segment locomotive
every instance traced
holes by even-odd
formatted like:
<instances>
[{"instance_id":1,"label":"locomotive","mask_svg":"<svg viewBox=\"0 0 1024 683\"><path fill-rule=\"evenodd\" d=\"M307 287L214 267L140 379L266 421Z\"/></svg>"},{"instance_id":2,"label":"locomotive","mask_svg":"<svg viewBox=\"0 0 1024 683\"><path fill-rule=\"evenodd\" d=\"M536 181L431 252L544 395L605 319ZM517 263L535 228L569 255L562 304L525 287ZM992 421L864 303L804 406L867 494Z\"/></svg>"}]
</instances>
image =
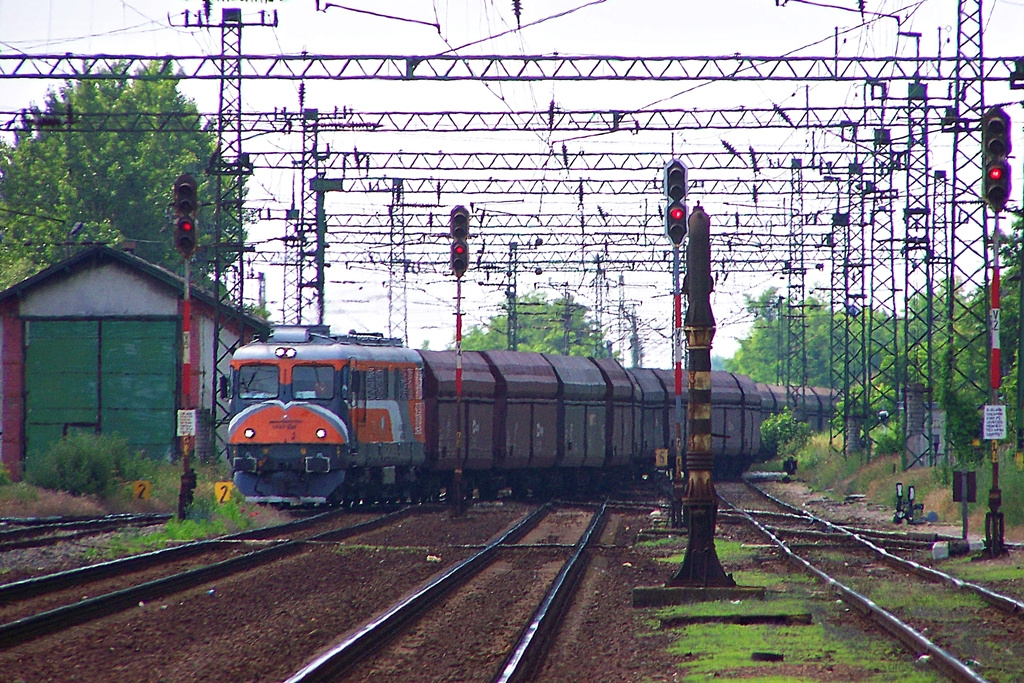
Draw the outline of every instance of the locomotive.
<instances>
[{"instance_id":1,"label":"locomotive","mask_svg":"<svg viewBox=\"0 0 1024 683\"><path fill-rule=\"evenodd\" d=\"M627 369L611 358L596 359L514 351L462 352L462 392L456 392L457 352L404 349L399 341L372 334L331 335L327 326L278 326L269 340L238 348L231 361L229 453L235 487L250 501L280 504L345 504L382 500L430 501L450 488L456 468L462 469L465 489L489 500L507 486L516 495L568 495L602 490L629 477L654 473L657 453L675 443L674 378L672 371L640 368ZM717 478L736 478L758 455L762 417L784 394L761 388L744 375L716 372L712 374L712 429Z\"/></svg>"}]
</instances>

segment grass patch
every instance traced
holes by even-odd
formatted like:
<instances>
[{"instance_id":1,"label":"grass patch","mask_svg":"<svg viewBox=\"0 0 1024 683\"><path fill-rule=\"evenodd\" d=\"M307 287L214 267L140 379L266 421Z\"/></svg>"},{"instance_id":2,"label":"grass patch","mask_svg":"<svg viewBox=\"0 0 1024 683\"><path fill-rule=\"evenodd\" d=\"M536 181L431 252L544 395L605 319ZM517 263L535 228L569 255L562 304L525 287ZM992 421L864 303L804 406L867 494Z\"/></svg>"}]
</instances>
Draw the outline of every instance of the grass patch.
<instances>
[{"instance_id":1,"label":"grass patch","mask_svg":"<svg viewBox=\"0 0 1024 683\"><path fill-rule=\"evenodd\" d=\"M985 605L980 598L966 592L947 590L908 590L906 586L884 581L865 581L858 590L869 594L871 598L889 610L901 610L907 613L932 616L941 614L946 622L955 621L961 618L966 621L970 621L971 615L967 613L985 609Z\"/></svg>"},{"instance_id":2,"label":"grass patch","mask_svg":"<svg viewBox=\"0 0 1024 683\"><path fill-rule=\"evenodd\" d=\"M721 538L716 538L714 542L716 553L720 561L723 565L729 562L735 563L748 558L752 555L752 549L741 542L728 540ZM658 561L673 564L678 564L682 563L685 556L685 548L683 551L663 558L658 558Z\"/></svg>"},{"instance_id":3,"label":"grass patch","mask_svg":"<svg viewBox=\"0 0 1024 683\"><path fill-rule=\"evenodd\" d=\"M648 540L640 541L635 544L636 547L641 548L656 549L666 547L676 547L681 544L685 545L687 539L685 536L667 537Z\"/></svg>"},{"instance_id":4,"label":"grass patch","mask_svg":"<svg viewBox=\"0 0 1024 683\"><path fill-rule=\"evenodd\" d=\"M767 600L754 600L720 601L693 603L668 607L659 610L658 615L661 619L684 616L712 616L724 614L749 616L788 613L805 613L809 611L806 600L794 598L782 598Z\"/></svg>"},{"instance_id":5,"label":"grass patch","mask_svg":"<svg viewBox=\"0 0 1024 683\"><path fill-rule=\"evenodd\" d=\"M339 544L334 549L335 553L342 554L359 551L368 552L399 552L422 553L428 553L431 549L425 546L385 546L365 544Z\"/></svg>"},{"instance_id":6,"label":"grass patch","mask_svg":"<svg viewBox=\"0 0 1024 683\"><path fill-rule=\"evenodd\" d=\"M814 671L819 670L831 680L838 680L836 672L848 672L847 680L873 681L879 683L897 680L909 683L922 683L943 680L941 676L928 670L917 670L908 660L909 656L886 641L869 636L851 637L847 634L835 632L822 623L800 626L738 625L710 624L681 628L681 638L670 648L670 652L686 662L684 681L700 681L712 677L727 679L736 678L751 681L798 681L815 680ZM754 669L761 669L767 665L751 660L752 652L776 652L785 655L784 662L768 666L799 668L800 675L779 675L757 676Z\"/></svg>"},{"instance_id":7,"label":"grass patch","mask_svg":"<svg viewBox=\"0 0 1024 683\"><path fill-rule=\"evenodd\" d=\"M846 455L838 452L838 444L831 444L828 434L816 434L797 455L798 465L797 477L824 495L839 501L847 494L864 494L871 503L895 507L895 483L902 482L905 487L915 486L918 503L924 503L924 513L935 512L943 522L957 524L961 517L960 504L952 502L952 469L947 465L904 469L899 455L875 455L869 463L864 454ZM1002 492L1002 506L1008 537L1024 539L1024 462L1018 463L1012 452L1006 450L1000 454L1000 488ZM991 466L986 455L979 452L966 455L982 461L965 468L976 471L978 501L968 505L971 530L984 530L984 515L988 512L986 492L991 488ZM764 464L763 470L774 471L781 469L781 460Z\"/></svg>"},{"instance_id":8,"label":"grass patch","mask_svg":"<svg viewBox=\"0 0 1024 683\"><path fill-rule=\"evenodd\" d=\"M182 520L171 518L157 531L145 532L133 529L123 531L113 535L104 549L88 549L85 554L90 560L105 560L162 549L174 545L216 537L262 525L261 509L246 505L243 501L234 499L221 505L213 503L196 507L198 514ZM270 515L268 521L276 522L276 515Z\"/></svg>"},{"instance_id":9,"label":"grass patch","mask_svg":"<svg viewBox=\"0 0 1024 683\"><path fill-rule=\"evenodd\" d=\"M1011 555L1011 562L975 562L968 556L953 558L943 561L940 567L941 570L962 579L973 582L992 582L1024 579L1024 564L1019 555Z\"/></svg>"}]
</instances>

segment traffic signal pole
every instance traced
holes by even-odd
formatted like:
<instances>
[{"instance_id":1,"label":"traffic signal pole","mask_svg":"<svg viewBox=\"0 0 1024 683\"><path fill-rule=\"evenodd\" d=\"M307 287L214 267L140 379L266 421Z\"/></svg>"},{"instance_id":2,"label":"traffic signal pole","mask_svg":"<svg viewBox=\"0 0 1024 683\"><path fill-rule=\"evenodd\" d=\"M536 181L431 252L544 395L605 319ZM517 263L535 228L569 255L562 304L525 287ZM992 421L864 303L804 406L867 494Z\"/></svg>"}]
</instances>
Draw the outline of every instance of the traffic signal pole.
<instances>
[{"instance_id":1,"label":"traffic signal pole","mask_svg":"<svg viewBox=\"0 0 1024 683\"><path fill-rule=\"evenodd\" d=\"M673 338L675 421L674 458L672 484L673 495L671 511L671 528L679 529L683 527L683 494L684 490L683 475L682 422L682 309L680 279L680 245L673 245L673 289L674 307Z\"/></svg>"},{"instance_id":2,"label":"traffic signal pole","mask_svg":"<svg viewBox=\"0 0 1024 683\"><path fill-rule=\"evenodd\" d=\"M184 289L182 307L182 393L181 408L178 412L178 432L182 457L182 473L179 493L178 510L178 519L184 519L191 504L196 483L196 474L190 463L190 457L195 442L196 414L192 393L191 351L192 347L190 285L190 263L197 247L197 223L194 215L198 207L197 194L197 181L188 173L179 175L174 183L172 208L175 215L174 245L184 261Z\"/></svg>"},{"instance_id":3,"label":"traffic signal pole","mask_svg":"<svg viewBox=\"0 0 1024 683\"><path fill-rule=\"evenodd\" d=\"M682 431L682 339L683 335L681 290L680 285L680 249L687 231L685 199L687 190L687 168L680 160L672 159L666 164L663 174L663 189L666 201L664 217L666 233L673 245L673 295L674 303L673 326L673 345L675 408L674 462L672 468L672 483L671 528L681 529L684 524L683 506L684 490L684 477Z\"/></svg>"},{"instance_id":4,"label":"traffic signal pole","mask_svg":"<svg viewBox=\"0 0 1024 683\"><path fill-rule=\"evenodd\" d=\"M994 406L999 404L999 389L1001 384L1000 313L1000 284L999 231L1000 213L996 211L992 236L992 275L989 316L990 338L990 404ZM992 482L989 494L989 510L986 514L985 523L985 547L984 556L993 559L1000 556L1005 552L1004 532L1004 517L1001 511L1001 490L999 486L999 440L995 438L990 441L991 447Z\"/></svg>"},{"instance_id":5,"label":"traffic signal pole","mask_svg":"<svg viewBox=\"0 0 1024 683\"><path fill-rule=\"evenodd\" d=\"M185 276L182 310L182 410L187 413L194 410L192 398L192 381L191 358L192 343L191 325L190 276L190 259L186 258L184 262ZM188 509L191 505L196 484L196 474L190 463L190 457L195 438L194 434L181 434L182 471L179 494L178 509L178 519L185 519ZM192 419L191 424L194 428L196 422Z\"/></svg>"},{"instance_id":6,"label":"traffic signal pole","mask_svg":"<svg viewBox=\"0 0 1024 683\"><path fill-rule=\"evenodd\" d=\"M989 404L997 417L1001 408L999 392L1001 383L1000 304L1000 281L999 226L1001 215L1010 196L1011 184L1011 170L1007 158L1012 150L1011 123L1009 115L1000 107L992 107L984 113L981 120L983 165L982 199L994 215L994 226L992 232L991 279L989 309L990 389ZM1002 416L1002 429L989 428L987 418L984 438L990 438L992 482L989 494L989 508L985 520L985 550L982 556L993 560L1006 552L1004 537L1004 517L1001 511L1001 491L999 487L999 440L1005 437L1005 411Z\"/></svg>"},{"instance_id":7,"label":"traffic signal pole","mask_svg":"<svg viewBox=\"0 0 1024 683\"><path fill-rule=\"evenodd\" d=\"M460 205L453 208L450 215L451 257L451 267L456 279L456 331L455 335L456 351L455 383L456 397L456 432L455 436L456 462L452 486L452 496L453 514L462 515L465 510L465 497L463 493L463 472L465 461L463 442L462 381L463 372L462 359L462 278L468 268L469 260L468 238L469 234L469 212Z\"/></svg>"},{"instance_id":8,"label":"traffic signal pole","mask_svg":"<svg viewBox=\"0 0 1024 683\"><path fill-rule=\"evenodd\" d=\"M456 395L456 466L454 474L454 508L456 515L464 514L463 477L464 458L462 443L463 438L462 399L462 380L463 376L462 357L462 312L461 308L462 296L462 280L460 276L456 281L456 333L455 337L456 351L455 383Z\"/></svg>"}]
</instances>

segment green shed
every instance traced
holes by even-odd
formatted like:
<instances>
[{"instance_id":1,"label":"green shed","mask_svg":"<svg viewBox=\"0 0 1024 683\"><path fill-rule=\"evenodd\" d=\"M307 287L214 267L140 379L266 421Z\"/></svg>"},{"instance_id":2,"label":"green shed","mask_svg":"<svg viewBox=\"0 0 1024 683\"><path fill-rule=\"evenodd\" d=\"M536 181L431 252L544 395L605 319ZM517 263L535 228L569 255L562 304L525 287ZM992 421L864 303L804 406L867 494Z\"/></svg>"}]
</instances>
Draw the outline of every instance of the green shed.
<instances>
[{"instance_id":1,"label":"green shed","mask_svg":"<svg viewBox=\"0 0 1024 683\"><path fill-rule=\"evenodd\" d=\"M183 404L181 373L183 356L182 309L185 282L177 275L125 252L102 246L90 248L0 293L0 353L2 360L0 423L3 427L0 454L11 476L19 477L26 459L44 451L66 434L78 431L121 434L134 447L161 459L177 456L176 412ZM219 306L208 292L192 287L192 340L190 357L193 376L189 405L198 406L197 455L209 456L219 441L214 436L217 375L227 371L225 358L214 373L215 353L213 346L215 326L220 325L222 338L232 345L267 335L270 325L262 319Z\"/></svg>"}]
</instances>

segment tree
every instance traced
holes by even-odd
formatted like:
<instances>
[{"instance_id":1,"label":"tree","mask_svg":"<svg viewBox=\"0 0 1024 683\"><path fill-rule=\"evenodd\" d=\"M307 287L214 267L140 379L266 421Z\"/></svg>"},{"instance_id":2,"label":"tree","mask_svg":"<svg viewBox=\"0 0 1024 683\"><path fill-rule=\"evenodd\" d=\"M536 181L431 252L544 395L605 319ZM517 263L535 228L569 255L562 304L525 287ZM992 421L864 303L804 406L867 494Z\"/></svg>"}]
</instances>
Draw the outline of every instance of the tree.
<instances>
[{"instance_id":1,"label":"tree","mask_svg":"<svg viewBox=\"0 0 1024 683\"><path fill-rule=\"evenodd\" d=\"M49 91L43 110L33 109L26 118L34 122L33 130L19 133L13 145L0 144L0 286L7 286L66 257L76 245L87 243L114 243L125 240L136 241L135 253L144 259L179 270L181 261L171 244L168 215L173 181L181 173L190 169L200 182L200 199L212 197L202 187L202 172L216 147L216 134L201 129L196 105L178 92L176 79L146 78L160 75L160 64L147 65L130 80L85 80L66 83L59 91ZM132 114L159 115L171 124L166 131L118 131Z\"/></svg>"},{"instance_id":2,"label":"tree","mask_svg":"<svg viewBox=\"0 0 1024 683\"><path fill-rule=\"evenodd\" d=\"M545 294L539 291L517 298L515 309L517 322L517 350L554 354L598 357L607 355L607 348L601 331L593 321L587 318L588 309L574 301L571 295L549 302ZM463 350L503 350L508 348L508 333L509 317L507 313L493 317L482 326L471 326L463 336L462 345Z\"/></svg>"},{"instance_id":3,"label":"tree","mask_svg":"<svg viewBox=\"0 0 1024 683\"><path fill-rule=\"evenodd\" d=\"M774 383L785 383L784 362L786 322L791 326L787 334L794 335L795 326L802 320L805 353L797 348L789 361L799 360L801 367L791 369L790 383L802 383L802 377L806 374L808 384L814 386L827 386L831 385L829 347L831 311L827 305L812 297L800 302L792 302L778 295L776 289L770 288L755 298L746 297L746 307L755 319L750 335L740 341L740 347L732 359L726 359L724 366L726 370L748 375L757 382ZM802 367L806 356L806 368Z\"/></svg>"}]
</instances>

